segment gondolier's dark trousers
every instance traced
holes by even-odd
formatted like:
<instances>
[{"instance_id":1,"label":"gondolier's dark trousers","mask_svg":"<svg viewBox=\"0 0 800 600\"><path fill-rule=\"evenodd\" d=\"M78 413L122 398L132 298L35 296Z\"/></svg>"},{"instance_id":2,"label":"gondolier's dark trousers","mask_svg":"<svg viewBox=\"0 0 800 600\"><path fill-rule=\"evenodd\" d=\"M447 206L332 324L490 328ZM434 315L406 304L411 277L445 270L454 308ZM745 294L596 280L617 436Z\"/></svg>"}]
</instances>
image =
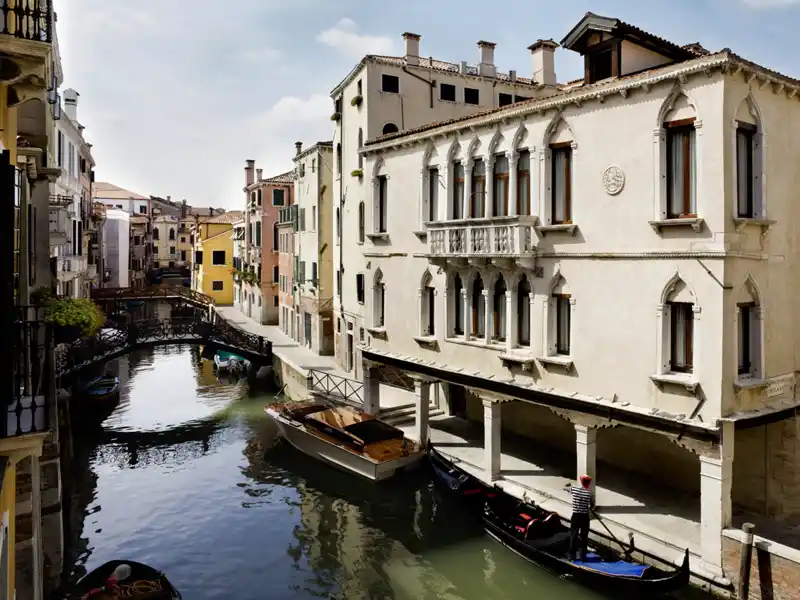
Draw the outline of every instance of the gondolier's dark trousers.
<instances>
[{"instance_id":1,"label":"gondolier's dark trousers","mask_svg":"<svg viewBox=\"0 0 800 600\"><path fill-rule=\"evenodd\" d=\"M573 513L571 520L570 537L569 556L571 560L576 560L579 553L580 559L584 560L586 556L590 523L590 513Z\"/></svg>"}]
</instances>

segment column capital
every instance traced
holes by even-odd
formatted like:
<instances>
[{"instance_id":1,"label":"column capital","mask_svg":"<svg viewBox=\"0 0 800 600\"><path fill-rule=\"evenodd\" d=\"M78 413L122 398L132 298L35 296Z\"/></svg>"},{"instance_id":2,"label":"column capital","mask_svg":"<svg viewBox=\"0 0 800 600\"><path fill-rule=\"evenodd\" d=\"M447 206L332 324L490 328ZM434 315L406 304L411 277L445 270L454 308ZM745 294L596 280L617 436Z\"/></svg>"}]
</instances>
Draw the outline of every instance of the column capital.
<instances>
[{"instance_id":1,"label":"column capital","mask_svg":"<svg viewBox=\"0 0 800 600\"><path fill-rule=\"evenodd\" d=\"M474 395L481 399L484 407L498 405L503 403L512 402L514 399L503 395L482 390L471 390Z\"/></svg>"}]
</instances>

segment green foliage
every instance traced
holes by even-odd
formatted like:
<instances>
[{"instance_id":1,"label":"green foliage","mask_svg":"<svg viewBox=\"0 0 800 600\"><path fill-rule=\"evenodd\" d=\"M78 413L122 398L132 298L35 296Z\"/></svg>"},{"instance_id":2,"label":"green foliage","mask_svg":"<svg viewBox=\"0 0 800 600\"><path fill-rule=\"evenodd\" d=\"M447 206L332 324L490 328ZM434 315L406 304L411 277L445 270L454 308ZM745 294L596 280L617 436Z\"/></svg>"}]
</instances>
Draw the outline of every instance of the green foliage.
<instances>
[{"instance_id":1,"label":"green foliage","mask_svg":"<svg viewBox=\"0 0 800 600\"><path fill-rule=\"evenodd\" d=\"M351 105L354 106L359 106L361 105L363 101L363 97L360 95L355 95L351 100Z\"/></svg>"},{"instance_id":2,"label":"green foliage","mask_svg":"<svg viewBox=\"0 0 800 600\"><path fill-rule=\"evenodd\" d=\"M339 112L335 112L330 116L331 121L339 121L341 117L341 113Z\"/></svg>"},{"instance_id":3,"label":"green foliage","mask_svg":"<svg viewBox=\"0 0 800 600\"><path fill-rule=\"evenodd\" d=\"M83 298L56 298L52 297L46 302L45 317L45 322L58 327L79 328L83 336L90 337L96 334L105 322L106 318L99 306L89 299Z\"/></svg>"},{"instance_id":4,"label":"green foliage","mask_svg":"<svg viewBox=\"0 0 800 600\"><path fill-rule=\"evenodd\" d=\"M362 177L363 175L363 169L359 168L356 168L358 169L354 169L351 173L351 176L356 177Z\"/></svg>"}]
</instances>

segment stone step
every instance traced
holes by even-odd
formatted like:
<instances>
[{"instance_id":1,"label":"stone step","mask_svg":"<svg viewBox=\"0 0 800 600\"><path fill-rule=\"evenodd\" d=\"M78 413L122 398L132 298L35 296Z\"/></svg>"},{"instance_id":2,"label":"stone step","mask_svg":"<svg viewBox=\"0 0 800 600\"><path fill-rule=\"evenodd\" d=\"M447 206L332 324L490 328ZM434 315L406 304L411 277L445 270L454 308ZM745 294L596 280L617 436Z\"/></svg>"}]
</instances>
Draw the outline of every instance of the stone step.
<instances>
[{"instance_id":1,"label":"stone step","mask_svg":"<svg viewBox=\"0 0 800 600\"><path fill-rule=\"evenodd\" d=\"M385 418L381 417L382 420L387 423L396 427L402 426L414 423L416 418L416 411L412 408L411 410L393 414L390 418ZM429 406L429 419L440 416L445 415L445 411L435 406Z\"/></svg>"},{"instance_id":2,"label":"stone step","mask_svg":"<svg viewBox=\"0 0 800 600\"><path fill-rule=\"evenodd\" d=\"M416 405L412 402L413 403L408 403L380 409L378 415L381 418L388 418L394 415L404 413L410 410L414 410Z\"/></svg>"}]
</instances>

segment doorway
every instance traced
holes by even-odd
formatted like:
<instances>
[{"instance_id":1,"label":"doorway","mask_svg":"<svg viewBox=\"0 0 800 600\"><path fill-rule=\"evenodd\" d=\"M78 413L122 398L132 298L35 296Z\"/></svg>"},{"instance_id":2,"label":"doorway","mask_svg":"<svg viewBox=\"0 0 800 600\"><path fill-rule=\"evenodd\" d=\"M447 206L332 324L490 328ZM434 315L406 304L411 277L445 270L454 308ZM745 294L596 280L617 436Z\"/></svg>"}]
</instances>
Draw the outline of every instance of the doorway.
<instances>
[{"instance_id":1,"label":"doorway","mask_svg":"<svg viewBox=\"0 0 800 600\"><path fill-rule=\"evenodd\" d=\"M450 412L450 415L466 419L467 417L466 389L462 386L453 384L448 384L448 396Z\"/></svg>"},{"instance_id":2,"label":"doorway","mask_svg":"<svg viewBox=\"0 0 800 600\"><path fill-rule=\"evenodd\" d=\"M352 370L354 366L354 355L353 357L354 344L353 333L349 331L347 335L346 348L346 352L347 360L346 369L348 372Z\"/></svg>"}]
</instances>

